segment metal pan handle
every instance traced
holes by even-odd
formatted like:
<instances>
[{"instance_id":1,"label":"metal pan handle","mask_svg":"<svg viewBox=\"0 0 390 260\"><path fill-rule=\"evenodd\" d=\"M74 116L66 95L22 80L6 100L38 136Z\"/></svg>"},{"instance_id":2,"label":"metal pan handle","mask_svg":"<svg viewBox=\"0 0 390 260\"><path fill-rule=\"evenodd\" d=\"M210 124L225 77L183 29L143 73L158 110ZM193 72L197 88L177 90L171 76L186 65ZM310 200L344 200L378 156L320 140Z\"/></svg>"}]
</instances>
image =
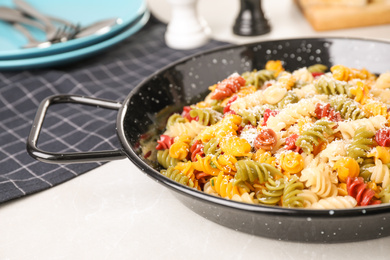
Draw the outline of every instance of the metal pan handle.
<instances>
[{"instance_id":1,"label":"metal pan handle","mask_svg":"<svg viewBox=\"0 0 390 260\"><path fill-rule=\"evenodd\" d=\"M114 101L106 100L74 95L54 95L56 96L51 96L43 100L38 108L30 133L27 140L27 151L32 157L42 162L60 164L79 163L118 160L126 157L126 156L123 150L94 151L88 152L58 153L44 151L38 148L37 143L46 113L50 105L61 103L73 103L99 107L108 109L117 110L121 108L122 104Z\"/></svg>"}]
</instances>

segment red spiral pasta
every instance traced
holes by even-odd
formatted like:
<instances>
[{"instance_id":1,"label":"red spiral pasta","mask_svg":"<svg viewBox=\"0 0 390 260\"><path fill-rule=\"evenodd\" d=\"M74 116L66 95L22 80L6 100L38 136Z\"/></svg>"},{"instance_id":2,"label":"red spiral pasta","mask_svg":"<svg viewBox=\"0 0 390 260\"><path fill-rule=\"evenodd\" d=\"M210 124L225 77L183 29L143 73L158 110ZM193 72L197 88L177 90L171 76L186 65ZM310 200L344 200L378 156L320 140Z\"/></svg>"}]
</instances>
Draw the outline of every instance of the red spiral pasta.
<instances>
[{"instance_id":1,"label":"red spiral pasta","mask_svg":"<svg viewBox=\"0 0 390 260\"><path fill-rule=\"evenodd\" d=\"M349 177L347 179L347 188L348 194L356 199L358 207L359 206L365 206L370 205L379 204L382 202L379 200L375 200L373 199L375 194L375 192L371 189L367 187L367 185L362 177L357 177L353 178Z\"/></svg>"},{"instance_id":2,"label":"red spiral pasta","mask_svg":"<svg viewBox=\"0 0 390 260\"><path fill-rule=\"evenodd\" d=\"M156 150L160 150L169 149L170 147L174 142L173 138L170 137L166 135L161 135L160 138L161 139L157 141L158 145L156 146Z\"/></svg>"},{"instance_id":3,"label":"red spiral pasta","mask_svg":"<svg viewBox=\"0 0 390 260\"><path fill-rule=\"evenodd\" d=\"M204 172L200 172L196 171L195 173L194 171L195 179L199 180L198 181L198 183L203 189L204 184L212 177L210 174Z\"/></svg>"},{"instance_id":4,"label":"red spiral pasta","mask_svg":"<svg viewBox=\"0 0 390 260\"><path fill-rule=\"evenodd\" d=\"M262 125L265 126L267 122L269 117L272 116L274 116L278 114L280 112L278 111L272 110L267 108L264 112L263 118L263 122Z\"/></svg>"},{"instance_id":5,"label":"red spiral pasta","mask_svg":"<svg viewBox=\"0 0 390 260\"><path fill-rule=\"evenodd\" d=\"M318 119L324 118L325 117L329 119L330 121L337 122L342 121L342 119L340 113L335 111L333 108L331 108L329 103L325 105L323 105L319 103L317 103L315 108L315 112Z\"/></svg>"},{"instance_id":6,"label":"red spiral pasta","mask_svg":"<svg viewBox=\"0 0 390 260\"><path fill-rule=\"evenodd\" d=\"M185 118L191 122L193 120L198 121L199 119L199 117L198 116L194 117L191 117L190 115L190 111L193 109L189 106L184 106L183 109L181 116Z\"/></svg>"},{"instance_id":7,"label":"red spiral pasta","mask_svg":"<svg viewBox=\"0 0 390 260\"><path fill-rule=\"evenodd\" d=\"M277 136L275 132L271 129L263 129L257 136L254 141L254 145L255 149L263 149L267 151L272 150L275 146L277 142Z\"/></svg>"},{"instance_id":8,"label":"red spiral pasta","mask_svg":"<svg viewBox=\"0 0 390 260\"><path fill-rule=\"evenodd\" d=\"M321 76L325 74L324 72L313 72L311 73L314 78L320 77Z\"/></svg>"},{"instance_id":9,"label":"red spiral pasta","mask_svg":"<svg viewBox=\"0 0 390 260\"><path fill-rule=\"evenodd\" d=\"M381 146L386 147L390 147L390 127L386 127L377 131L377 133L375 135L375 141Z\"/></svg>"},{"instance_id":10,"label":"red spiral pasta","mask_svg":"<svg viewBox=\"0 0 390 260\"><path fill-rule=\"evenodd\" d=\"M298 139L299 135L297 134L293 134L288 137L287 137L285 141L286 145L286 147L285 145L286 150L291 150L296 152L300 152L301 151L300 147L297 147L296 144L296 140Z\"/></svg>"},{"instance_id":11,"label":"red spiral pasta","mask_svg":"<svg viewBox=\"0 0 390 260\"><path fill-rule=\"evenodd\" d=\"M238 75L233 75L219 83L217 85L214 91L211 95L211 99L221 100L230 96L239 91L241 87L245 85L245 81L246 82L244 78L237 74Z\"/></svg>"},{"instance_id":12,"label":"red spiral pasta","mask_svg":"<svg viewBox=\"0 0 390 260\"><path fill-rule=\"evenodd\" d=\"M204 146L201 141L202 140L196 140L192 146L191 146L190 150L191 156L191 160L193 161L197 161L196 155L197 157L198 153L202 158L204 156L204 152L203 150Z\"/></svg>"},{"instance_id":13,"label":"red spiral pasta","mask_svg":"<svg viewBox=\"0 0 390 260\"><path fill-rule=\"evenodd\" d=\"M234 111L230 109L232 103L236 100L237 100L238 96L237 95L233 95L229 100L223 110L223 112L224 114L229 113L235 113Z\"/></svg>"}]
</instances>

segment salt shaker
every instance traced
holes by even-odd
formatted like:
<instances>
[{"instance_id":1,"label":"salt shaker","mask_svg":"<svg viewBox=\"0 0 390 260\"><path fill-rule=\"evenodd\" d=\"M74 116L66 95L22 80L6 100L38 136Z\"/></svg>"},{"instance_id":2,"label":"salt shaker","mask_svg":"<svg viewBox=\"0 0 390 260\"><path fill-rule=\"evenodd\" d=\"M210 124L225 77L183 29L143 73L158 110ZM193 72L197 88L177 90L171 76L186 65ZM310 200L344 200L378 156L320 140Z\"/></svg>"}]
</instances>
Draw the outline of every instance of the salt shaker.
<instances>
[{"instance_id":1,"label":"salt shaker","mask_svg":"<svg viewBox=\"0 0 390 260\"><path fill-rule=\"evenodd\" d=\"M171 18L168 24L166 33L165 34L165 41L168 47L175 49L191 49L199 47L207 43L210 39L210 30L205 22L200 19L197 13L197 4L198 0L167 0L171 6L172 11L171 14Z\"/></svg>"},{"instance_id":2,"label":"salt shaker","mask_svg":"<svg viewBox=\"0 0 390 260\"><path fill-rule=\"evenodd\" d=\"M269 33L271 29L267 19L265 17L261 5L261 0L240 0L240 10L237 18L233 27L233 33L237 35L244 36L255 36L264 34Z\"/></svg>"}]
</instances>

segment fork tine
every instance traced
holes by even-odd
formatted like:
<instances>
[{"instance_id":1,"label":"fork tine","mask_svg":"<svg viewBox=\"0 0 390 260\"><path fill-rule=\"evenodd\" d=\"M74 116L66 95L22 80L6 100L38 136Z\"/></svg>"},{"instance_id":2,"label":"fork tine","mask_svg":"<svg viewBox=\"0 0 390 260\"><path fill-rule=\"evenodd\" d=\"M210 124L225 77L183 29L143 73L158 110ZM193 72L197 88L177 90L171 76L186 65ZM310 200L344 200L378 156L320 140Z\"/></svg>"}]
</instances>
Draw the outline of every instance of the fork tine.
<instances>
[{"instance_id":1,"label":"fork tine","mask_svg":"<svg viewBox=\"0 0 390 260\"><path fill-rule=\"evenodd\" d=\"M53 42L63 42L67 40L67 26L61 26L57 28L55 35L53 39Z\"/></svg>"},{"instance_id":2,"label":"fork tine","mask_svg":"<svg viewBox=\"0 0 390 260\"><path fill-rule=\"evenodd\" d=\"M58 36L59 40L62 42L73 39L78 32L80 27L78 24L74 27L71 27L66 25L62 26Z\"/></svg>"}]
</instances>

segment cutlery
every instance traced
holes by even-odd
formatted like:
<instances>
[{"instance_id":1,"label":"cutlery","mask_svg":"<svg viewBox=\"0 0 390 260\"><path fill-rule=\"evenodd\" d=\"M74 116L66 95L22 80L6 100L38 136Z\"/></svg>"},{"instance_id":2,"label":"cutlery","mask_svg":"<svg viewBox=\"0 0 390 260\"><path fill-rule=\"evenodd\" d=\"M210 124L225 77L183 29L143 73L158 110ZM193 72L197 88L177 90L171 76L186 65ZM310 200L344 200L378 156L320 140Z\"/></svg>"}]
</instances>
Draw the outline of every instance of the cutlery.
<instances>
[{"instance_id":1,"label":"cutlery","mask_svg":"<svg viewBox=\"0 0 390 260\"><path fill-rule=\"evenodd\" d=\"M15 0L13 1L17 8L26 14L30 16L43 23L46 29L46 36L47 40L54 40L52 39L56 36L57 30L57 29L48 18L33 7L27 3L22 0Z\"/></svg>"},{"instance_id":2,"label":"cutlery","mask_svg":"<svg viewBox=\"0 0 390 260\"><path fill-rule=\"evenodd\" d=\"M92 35L101 35L110 31L113 27L122 23L122 20L119 18L111 18L109 19L101 20L84 27L81 28L79 32L75 35L75 38L80 38Z\"/></svg>"},{"instance_id":3,"label":"cutlery","mask_svg":"<svg viewBox=\"0 0 390 260\"><path fill-rule=\"evenodd\" d=\"M64 24L70 27L76 27L75 25L65 20L58 18L47 16L41 13L23 0L13 0L18 9L36 19L40 21L45 25L47 34L47 39L52 40L55 35L56 31L56 27L52 23L53 20ZM78 33L74 36L77 38L80 38L95 34L103 34L111 30L112 27L123 22L120 18L111 18L105 20L99 21L80 29Z\"/></svg>"},{"instance_id":4,"label":"cutlery","mask_svg":"<svg viewBox=\"0 0 390 260\"><path fill-rule=\"evenodd\" d=\"M37 41L31 34L28 29L27 29L21 24L17 23L13 23L13 27L21 33L27 38L28 42L27 44L22 47L23 48L33 48L31 47L45 48L51 46L52 43L49 41L41 42L43 41Z\"/></svg>"},{"instance_id":5,"label":"cutlery","mask_svg":"<svg viewBox=\"0 0 390 260\"><path fill-rule=\"evenodd\" d=\"M33 40L34 38L29 31L25 28L21 24L23 24L35 27L45 32L46 32L45 26L35 20L30 19L24 16L22 12L18 10L2 6L0 8L0 19L8 22L14 25L13 27L23 34L27 38L29 42L24 48L40 47L41 48L50 46L52 42L53 43L64 42L70 39L74 38L75 34L79 31L78 26L74 26L70 27L65 25L59 27L55 27L55 31L51 37L51 40L46 39L46 40L42 42L38 42L37 40ZM15 24L20 24L20 25L15 26Z\"/></svg>"},{"instance_id":6,"label":"cutlery","mask_svg":"<svg viewBox=\"0 0 390 260\"><path fill-rule=\"evenodd\" d=\"M2 6L0 8L0 19L5 21L8 22L15 23L13 22L29 25L37 28L43 31L45 31L45 27L40 23L36 21L23 16L23 14L17 10L10 8Z\"/></svg>"},{"instance_id":7,"label":"cutlery","mask_svg":"<svg viewBox=\"0 0 390 260\"><path fill-rule=\"evenodd\" d=\"M113 27L122 23L122 19L118 18L111 18L99 21L80 28L80 26L60 18L45 15L37 11L22 0L13 0L19 9L15 9L7 7L0 7L0 19L11 23L15 29L24 35L29 42L21 48L32 48L36 47L41 48L49 47L54 43L64 42L71 39L77 38L81 38L93 35L101 35L110 31ZM39 41L35 39L27 29L22 24L33 26L47 33L45 41ZM62 27L56 27L54 23L62 24ZM25 14L36 19L33 20L25 16Z\"/></svg>"},{"instance_id":8,"label":"cutlery","mask_svg":"<svg viewBox=\"0 0 390 260\"><path fill-rule=\"evenodd\" d=\"M49 47L53 44L61 42L65 42L70 39L73 39L75 35L76 31L71 28L64 26L58 28L55 35L54 35L52 40L48 41L37 41L31 34L23 25L14 22L13 27L23 34L27 39L28 43L21 47L24 48L45 48Z\"/></svg>"},{"instance_id":9,"label":"cutlery","mask_svg":"<svg viewBox=\"0 0 390 260\"><path fill-rule=\"evenodd\" d=\"M58 30L56 34L51 41L47 41L41 42L35 40L31 40L32 35L28 32L26 32L26 27L21 30L20 25L16 27L20 32L24 34L29 41L29 43L22 48L30 48L37 47L42 48L51 46L51 44L55 43L64 42L71 39L75 39L89 36L97 34L101 35L110 31L112 27L113 27L122 23L122 20L119 18L112 18L96 22L92 24L79 29L79 26L69 25L65 25ZM57 18L52 19L57 21Z\"/></svg>"}]
</instances>

